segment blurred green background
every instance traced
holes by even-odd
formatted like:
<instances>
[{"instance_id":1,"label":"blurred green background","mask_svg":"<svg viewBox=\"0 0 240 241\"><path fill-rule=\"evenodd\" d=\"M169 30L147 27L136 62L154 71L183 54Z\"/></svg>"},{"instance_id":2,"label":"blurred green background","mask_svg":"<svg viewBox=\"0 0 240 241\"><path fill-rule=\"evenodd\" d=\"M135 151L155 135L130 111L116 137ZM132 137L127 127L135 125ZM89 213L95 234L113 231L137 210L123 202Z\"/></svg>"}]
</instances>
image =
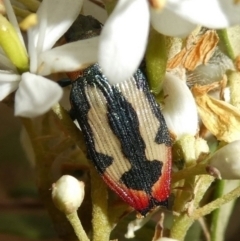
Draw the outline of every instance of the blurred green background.
<instances>
[{"instance_id":1,"label":"blurred green background","mask_svg":"<svg viewBox=\"0 0 240 241\"><path fill-rule=\"evenodd\" d=\"M21 146L19 137L21 129L20 121L13 116L13 111L3 104L0 104L0 186L0 241L18 241L41 240L57 240L53 227L48 215L39 199L35 185L34 168L27 159Z\"/></svg>"}]
</instances>

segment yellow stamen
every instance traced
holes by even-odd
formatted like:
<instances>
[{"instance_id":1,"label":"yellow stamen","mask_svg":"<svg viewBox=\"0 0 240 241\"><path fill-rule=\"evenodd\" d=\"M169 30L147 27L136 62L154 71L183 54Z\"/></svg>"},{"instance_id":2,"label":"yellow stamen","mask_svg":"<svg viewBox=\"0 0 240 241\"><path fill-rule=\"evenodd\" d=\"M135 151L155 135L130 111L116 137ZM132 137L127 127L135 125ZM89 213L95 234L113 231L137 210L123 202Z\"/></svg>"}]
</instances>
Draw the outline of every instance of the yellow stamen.
<instances>
[{"instance_id":1,"label":"yellow stamen","mask_svg":"<svg viewBox=\"0 0 240 241\"><path fill-rule=\"evenodd\" d=\"M19 23L19 25L21 29L21 30L26 31L30 28L36 25L37 23L37 15L35 14L31 14L27 16L24 20Z\"/></svg>"},{"instance_id":2,"label":"yellow stamen","mask_svg":"<svg viewBox=\"0 0 240 241\"><path fill-rule=\"evenodd\" d=\"M166 0L149 0L150 5L155 9L160 10L162 10L166 4Z\"/></svg>"}]
</instances>

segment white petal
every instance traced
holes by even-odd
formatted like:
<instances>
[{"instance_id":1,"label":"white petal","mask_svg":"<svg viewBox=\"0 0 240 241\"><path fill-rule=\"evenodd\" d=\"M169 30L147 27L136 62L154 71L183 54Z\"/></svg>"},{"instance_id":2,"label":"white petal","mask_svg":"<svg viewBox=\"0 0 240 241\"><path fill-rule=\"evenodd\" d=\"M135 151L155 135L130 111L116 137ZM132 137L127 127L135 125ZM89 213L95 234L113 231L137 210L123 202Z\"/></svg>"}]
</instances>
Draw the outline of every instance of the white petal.
<instances>
[{"instance_id":1,"label":"white petal","mask_svg":"<svg viewBox=\"0 0 240 241\"><path fill-rule=\"evenodd\" d=\"M10 72L6 71L0 71L0 101L4 99L7 96L18 88L19 82L21 78L20 75L14 74Z\"/></svg>"},{"instance_id":2,"label":"white petal","mask_svg":"<svg viewBox=\"0 0 240 241\"><path fill-rule=\"evenodd\" d=\"M198 127L198 121L197 108L193 97L191 92L185 83L175 76L171 75L172 74L167 73L163 85L164 95L167 96L164 101L165 105L162 111L168 127L171 131L177 135L177 139L180 139L184 135L193 135L193 136L197 133Z\"/></svg>"},{"instance_id":3,"label":"white petal","mask_svg":"<svg viewBox=\"0 0 240 241\"><path fill-rule=\"evenodd\" d=\"M10 71L4 71L0 70L0 83L3 82L3 83L10 82L19 82L21 80L21 76L17 74L15 74Z\"/></svg>"},{"instance_id":4,"label":"white petal","mask_svg":"<svg viewBox=\"0 0 240 241\"><path fill-rule=\"evenodd\" d=\"M154 29L163 34L169 36L181 37L185 37L191 33L196 27L196 24L191 23L188 21L177 15L165 8L162 12L156 11L157 10L151 8L151 22Z\"/></svg>"},{"instance_id":5,"label":"white petal","mask_svg":"<svg viewBox=\"0 0 240 241\"><path fill-rule=\"evenodd\" d=\"M38 73L42 75L47 75L51 73L60 72L69 72L77 70L84 68L93 63L97 62L97 52L99 37L95 37L93 38L87 39L74 42L63 45L50 50L43 53L39 56L39 63L40 69L39 67Z\"/></svg>"},{"instance_id":6,"label":"white petal","mask_svg":"<svg viewBox=\"0 0 240 241\"><path fill-rule=\"evenodd\" d=\"M240 165L239 158L240 152L239 154L240 148L240 141L238 140L237 140L223 147L214 153L214 154L210 160L210 165L216 168L220 171L222 179L240 179Z\"/></svg>"},{"instance_id":7,"label":"white petal","mask_svg":"<svg viewBox=\"0 0 240 241\"><path fill-rule=\"evenodd\" d=\"M64 34L74 21L77 17L80 12L83 2L83 0L73 0L69 1L57 0L44 0L40 6L37 12L39 23L34 27L28 30L28 39L29 41L28 48L31 61L31 67L30 65L31 72L35 73L38 63L36 63L37 59L36 56L40 53L47 50L51 49L58 39Z\"/></svg>"},{"instance_id":8,"label":"white petal","mask_svg":"<svg viewBox=\"0 0 240 241\"><path fill-rule=\"evenodd\" d=\"M0 82L0 101L1 101L10 94L17 89L18 85L18 83L17 82L13 82L9 83Z\"/></svg>"},{"instance_id":9,"label":"white petal","mask_svg":"<svg viewBox=\"0 0 240 241\"><path fill-rule=\"evenodd\" d=\"M62 88L58 84L43 77L39 76L29 73L25 73L22 75L22 79L19 85L19 88L16 93L15 98L15 115L17 116L28 117L32 118L45 113L55 104L59 101L62 95Z\"/></svg>"},{"instance_id":10,"label":"white petal","mask_svg":"<svg viewBox=\"0 0 240 241\"><path fill-rule=\"evenodd\" d=\"M44 0L40 6L37 12L38 17L40 25L36 26L36 31L39 31L38 42L37 48L41 48L40 52L50 49L55 43L68 29L77 17L81 9L84 0L73 0L69 1L57 0Z\"/></svg>"},{"instance_id":11,"label":"white petal","mask_svg":"<svg viewBox=\"0 0 240 241\"><path fill-rule=\"evenodd\" d=\"M225 28L240 23L240 4L234 4L234 0L177 0L168 0L166 6L167 8L183 18L184 18L191 22L211 28Z\"/></svg>"},{"instance_id":12,"label":"white petal","mask_svg":"<svg viewBox=\"0 0 240 241\"><path fill-rule=\"evenodd\" d=\"M0 101L1 101L11 93L17 89L19 82L7 82L9 83L4 82L0 82Z\"/></svg>"},{"instance_id":13,"label":"white petal","mask_svg":"<svg viewBox=\"0 0 240 241\"><path fill-rule=\"evenodd\" d=\"M138 67L143 57L145 51L149 29L149 8L146 0L120 0L107 21L100 36L99 57L99 63L102 68L104 73L108 78L111 83L115 84L125 80L132 76Z\"/></svg>"}]
</instances>

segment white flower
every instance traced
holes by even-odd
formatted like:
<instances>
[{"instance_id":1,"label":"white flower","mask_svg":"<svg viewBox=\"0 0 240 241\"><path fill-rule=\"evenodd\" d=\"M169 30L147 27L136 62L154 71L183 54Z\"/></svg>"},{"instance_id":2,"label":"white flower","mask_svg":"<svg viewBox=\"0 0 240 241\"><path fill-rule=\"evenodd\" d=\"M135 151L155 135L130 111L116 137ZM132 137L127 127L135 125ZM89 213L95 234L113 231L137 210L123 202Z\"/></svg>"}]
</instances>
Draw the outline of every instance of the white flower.
<instances>
[{"instance_id":1,"label":"white flower","mask_svg":"<svg viewBox=\"0 0 240 241\"><path fill-rule=\"evenodd\" d=\"M49 45L46 49L44 49L40 52L38 58L38 73L42 75L48 75L52 73L61 72L70 72L85 68L90 65L97 62L97 57L99 41L99 36L91 38L65 44L59 47L51 48L56 41L45 42ZM57 40L63 35L77 17L83 4L83 0L74 0L68 1L56 0L55 1L59 2L58 4L62 5L60 9L62 11L58 13L59 19L54 18L56 17L51 17L54 21L50 30L53 29L61 23L65 17L67 11L68 15L75 16L72 18L67 20L66 25L63 31L59 30L58 37L55 39ZM48 11L50 16L52 16L52 12L54 12L57 10L52 9ZM69 2L71 6L72 4L73 9L69 9ZM57 30L55 30L53 34L55 36ZM46 35L48 35L48 31L45 31ZM44 26L41 27L44 28Z\"/></svg>"},{"instance_id":2,"label":"white flower","mask_svg":"<svg viewBox=\"0 0 240 241\"><path fill-rule=\"evenodd\" d=\"M43 0L37 12L37 16L38 24L28 30L28 38L29 72L21 74L8 58L5 52L0 48L0 100L4 99L7 95L16 90L15 99L15 115L27 117L31 118L44 113L48 111L53 105L59 101L62 95L62 89L54 82L40 75L47 75L56 72L72 71L78 69L81 64L88 64L96 61L96 40L90 41L95 43L95 47L90 51L95 53L91 55L84 61L85 56L81 51L82 47L88 54L86 45L81 41L64 45L56 48L51 49L58 39L66 32L78 15L82 6L83 0L73 0L69 1L55 0ZM9 20L15 28L21 41L22 37L14 14L9 0L4 0Z\"/></svg>"},{"instance_id":3,"label":"white flower","mask_svg":"<svg viewBox=\"0 0 240 241\"><path fill-rule=\"evenodd\" d=\"M83 200L85 194L84 189L84 183L69 175L63 175L57 182L52 185L52 198L54 203L57 208L66 214L69 214L76 211L80 206Z\"/></svg>"},{"instance_id":4,"label":"white flower","mask_svg":"<svg viewBox=\"0 0 240 241\"><path fill-rule=\"evenodd\" d=\"M228 144L217 151L214 154L211 158L208 164L212 167L217 168L220 173L222 178L225 179L240 179L240 139L229 144Z\"/></svg>"},{"instance_id":5,"label":"white flower","mask_svg":"<svg viewBox=\"0 0 240 241\"><path fill-rule=\"evenodd\" d=\"M152 25L156 30L165 35L182 37L188 35L198 24L210 28L225 28L240 23L240 4L234 3L234 0L167 0L163 9L159 10L149 8L147 0L119 0L113 12L108 19L100 37L99 56L99 62L105 74L112 83L117 83L123 81L132 75L138 67L143 57L146 47L150 21Z\"/></svg>"},{"instance_id":6,"label":"white flower","mask_svg":"<svg viewBox=\"0 0 240 241\"><path fill-rule=\"evenodd\" d=\"M198 117L196 104L192 94L185 82L184 82L175 76L167 72L163 85L163 90L166 97L164 103L164 107L162 111L163 114L168 127L177 137L178 140L185 135L195 136L198 130Z\"/></svg>"}]
</instances>

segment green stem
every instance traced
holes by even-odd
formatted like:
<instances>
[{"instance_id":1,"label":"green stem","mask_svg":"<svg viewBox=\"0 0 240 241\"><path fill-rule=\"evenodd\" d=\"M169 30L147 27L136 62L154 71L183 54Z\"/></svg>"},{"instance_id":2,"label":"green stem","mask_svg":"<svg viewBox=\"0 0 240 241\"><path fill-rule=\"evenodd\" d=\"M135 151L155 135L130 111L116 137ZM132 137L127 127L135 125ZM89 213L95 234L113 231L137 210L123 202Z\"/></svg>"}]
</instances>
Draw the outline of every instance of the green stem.
<instances>
[{"instance_id":1,"label":"green stem","mask_svg":"<svg viewBox=\"0 0 240 241\"><path fill-rule=\"evenodd\" d=\"M232 47L228 37L228 33L226 29L221 29L223 30L218 30L217 32L220 39L222 43L223 43L226 50L228 56L233 60L235 59L235 55Z\"/></svg>"},{"instance_id":2,"label":"green stem","mask_svg":"<svg viewBox=\"0 0 240 241\"><path fill-rule=\"evenodd\" d=\"M94 167L90 167L91 183L91 192L93 207L93 216L92 220L93 232L93 241L109 241L110 233L112 229L112 224L109 220L108 215L108 197L107 188L99 176ZM69 114L58 104L53 107L53 111L55 115L60 121L64 128L65 129L61 128L63 131L66 130L66 134L71 136L71 137L86 154L86 148L82 133L75 125L69 116Z\"/></svg>"},{"instance_id":3,"label":"green stem","mask_svg":"<svg viewBox=\"0 0 240 241\"><path fill-rule=\"evenodd\" d=\"M177 172L172 174L172 182L173 184L181 180L186 178L187 177L192 177L198 175L207 174L206 167L208 166L205 164L197 164L197 165L189 167L186 168Z\"/></svg>"},{"instance_id":4,"label":"green stem","mask_svg":"<svg viewBox=\"0 0 240 241\"><path fill-rule=\"evenodd\" d=\"M228 202L237 198L240 196L240 186L239 186L232 191L227 194L223 195L222 197L218 198L215 200L206 205L201 208L196 209L193 213L191 217L195 219L197 219L210 213L214 210L220 207L224 204L228 203Z\"/></svg>"},{"instance_id":5,"label":"green stem","mask_svg":"<svg viewBox=\"0 0 240 241\"><path fill-rule=\"evenodd\" d=\"M186 204L190 202L191 199L192 201L193 195L193 190L195 179L194 175L193 177L187 177L184 182L184 185L182 186L182 190L180 191L178 195L177 200L178 201L174 202L174 206L173 207L174 211L179 212L179 213L184 212L186 208Z\"/></svg>"},{"instance_id":6,"label":"green stem","mask_svg":"<svg viewBox=\"0 0 240 241\"><path fill-rule=\"evenodd\" d=\"M217 209L212 213L211 226L210 230L211 232L211 241L224 241L224 235L229 222L229 219L232 213L232 212L236 199L232 200L226 204ZM222 196L235 188L239 186L240 182L239 180L221 180L217 182L215 199L216 198L218 198Z\"/></svg>"},{"instance_id":7,"label":"green stem","mask_svg":"<svg viewBox=\"0 0 240 241\"><path fill-rule=\"evenodd\" d=\"M108 214L108 195L107 188L105 184L101 179L99 175L96 171L94 167L92 167L90 171L91 179L91 192L93 208L93 217L92 221L93 231L93 241L108 241L110 237L110 235L112 228L111 222L109 221Z\"/></svg>"},{"instance_id":8,"label":"green stem","mask_svg":"<svg viewBox=\"0 0 240 241\"><path fill-rule=\"evenodd\" d=\"M191 210L188 210L189 214L186 213L186 211L182 211L182 212L179 216L175 218L172 228L170 232L170 237L176 239L180 241L184 240L184 236L185 237L188 230L193 223L195 219L195 217L191 214ZM194 189L194 194L193 199L188 202L189 206L193 208L197 208L199 205L204 195L214 179L214 178L208 175L200 175L202 176L198 176L194 179L196 179ZM175 200L178 201L180 200Z\"/></svg>"},{"instance_id":9,"label":"green stem","mask_svg":"<svg viewBox=\"0 0 240 241\"><path fill-rule=\"evenodd\" d=\"M78 129L70 117L69 114L61 105L57 104L52 108L52 109L55 116L57 118L60 120L60 124L65 128L62 128L62 129L68 137L68 135L70 135L72 140L76 143L83 152L86 153L86 146L82 132Z\"/></svg>"},{"instance_id":10,"label":"green stem","mask_svg":"<svg viewBox=\"0 0 240 241\"><path fill-rule=\"evenodd\" d=\"M156 95L158 95L162 89L163 80L165 75L167 62L167 56L165 40L165 36L159 33L155 30L151 29L150 33L149 40L146 52L146 69L148 80L150 87L151 91Z\"/></svg>"},{"instance_id":11,"label":"green stem","mask_svg":"<svg viewBox=\"0 0 240 241\"><path fill-rule=\"evenodd\" d=\"M174 203L174 210L178 212L181 212L185 210L186 203L188 203L193 197L193 191L192 193L193 188L194 188L196 175L203 174L207 174L204 166L202 166L196 165L196 161L198 157L199 153L201 153L203 146L199 144L203 143L205 144L206 143L201 140L203 139L196 139L194 136L190 135L185 135L175 143L175 146L179 146L180 151L182 152L182 156L184 160L185 164L185 168L183 170L184 174L184 184L182 188L183 191L179 191L178 194L178 201ZM192 165L198 168L193 171L197 171L197 173L195 172L188 172L185 170L192 169ZM180 172L180 174L177 174L178 180L183 177ZM176 176L175 178L175 182L177 180Z\"/></svg>"},{"instance_id":12,"label":"green stem","mask_svg":"<svg viewBox=\"0 0 240 241\"><path fill-rule=\"evenodd\" d=\"M216 209L213 213L212 215L211 226L211 230L210 228L211 234L211 241L220 241L217 237L218 235L216 231L218 230L219 223L220 209ZM222 196L224 188L225 181L223 180L219 180L217 184L215 196L215 198ZM219 238L221 238L220 236ZM221 221L222 223L222 220Z\"/></svg>"},{"instance_id":13,"label":"green stem","mask_svg":"<svg viewBox=\"0 0 240 241\"><path fill-rule=\"evenodd\" d=\"M183 241L185 237L186 233L193 223L194 221L194 219L189 217L186 213L185 213L176 218L173 225L171 229L170 237L173 239L177 239L179 241Z\"/></svg>"},{"instance_id":14,"label":"green stem","mask_svg":"<svg viewBox=\"0 0 240 241\"><path fill-rule=\"evenodd\" d=\"M90 241L86 233L83 228L80 220L78 216L77 212L73 212L73 213L66 215L66 217L69 221L73 228L75 233L78 238L79 241Z\"/></svg>"}]
</instances>

